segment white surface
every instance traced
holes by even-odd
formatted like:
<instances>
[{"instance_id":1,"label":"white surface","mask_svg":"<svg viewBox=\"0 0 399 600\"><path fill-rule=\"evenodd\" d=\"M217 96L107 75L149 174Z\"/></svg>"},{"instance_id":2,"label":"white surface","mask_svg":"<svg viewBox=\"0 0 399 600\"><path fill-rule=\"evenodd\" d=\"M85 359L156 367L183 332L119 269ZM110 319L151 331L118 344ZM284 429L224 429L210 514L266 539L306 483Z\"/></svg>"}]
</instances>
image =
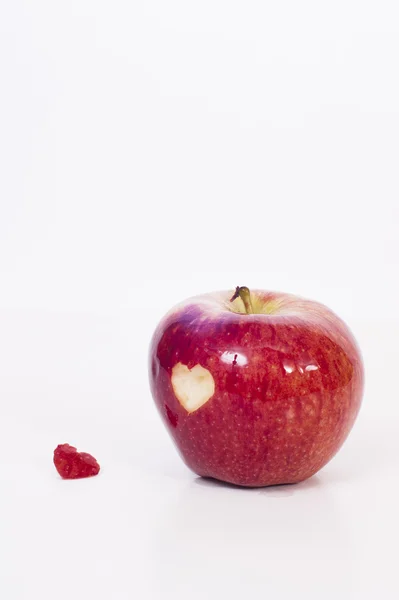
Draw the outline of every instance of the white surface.
<instances>
[{"instance_id":1,"label":"white surface","mask_svg":"<svg viewBox=\"0 0 399 600\"><path fill-rule=\"evenodd\" d=\"M399 85L397 75L399 48L399 18L395 2L260 2L106 2L89 0L16 2L0 4L0 597L8 600L240 598L397 599L399 408L397 399L399 223L398 193ZM325 302L350 324L365 354L367 385L362 413L347 443L334 460L314 478L299 486L246 491L200 481L182 465L153 407L147 384L147 346L154 327L166 309L188 295L238 285L290 291ZM52 463L52 449L64 441L94 454L103 466L99 478L66 483L58 478Z\"/></svg>"}]
</instances>

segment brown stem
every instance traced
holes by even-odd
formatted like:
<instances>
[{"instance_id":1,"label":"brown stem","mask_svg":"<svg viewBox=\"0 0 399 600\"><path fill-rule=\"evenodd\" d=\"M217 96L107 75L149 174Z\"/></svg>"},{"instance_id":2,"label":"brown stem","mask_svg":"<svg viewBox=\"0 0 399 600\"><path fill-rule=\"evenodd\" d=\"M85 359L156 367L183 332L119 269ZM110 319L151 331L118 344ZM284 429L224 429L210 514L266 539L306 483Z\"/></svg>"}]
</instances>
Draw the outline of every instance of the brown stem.
<instances>
[{"instance_id":1,"label":"brown stem","mask_svg":"<svg viewBox=\"0 0 399 600\"><path fill-rule=\"evenodd\" d=\"M252 314L254 313L252 305L250 291L248 287L242 286L243 287L237 286L234 294L230 300L230 302L232 302L239 297L240 297L243 302L245 309L246 313L248 314Z\"/></svg>"}]
</instances>

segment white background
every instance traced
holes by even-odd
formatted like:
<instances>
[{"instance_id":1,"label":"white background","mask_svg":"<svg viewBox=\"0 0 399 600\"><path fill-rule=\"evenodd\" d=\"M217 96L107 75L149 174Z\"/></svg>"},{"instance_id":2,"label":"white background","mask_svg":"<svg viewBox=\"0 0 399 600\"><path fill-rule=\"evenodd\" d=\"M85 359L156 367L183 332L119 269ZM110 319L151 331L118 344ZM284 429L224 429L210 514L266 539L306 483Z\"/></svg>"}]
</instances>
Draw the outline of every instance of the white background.
<instances>
[{"instance_id":1,"label":"white background","mask_svg":"<svg viewBox=\"0 0 399 600\"><path fill-rule=\"evenodd\" d=\"M78 600L266 598L336 599L397 598L399 407L397 392L399 226L399 13L394 2L284 0L280 2L87 0L2 0L0 14L0 597L5 600ZM326 303L349 323L363 351L367 380L363 409L352 434L338 456L316 476L302 485L246 491L201 481L183 466L153 407L147 384L147 348L154 326L169 307L189 295L240 285L294 292ZM64 441L96 455L103 468L97 479L61 481L52 464L52 450Z\"/></svg>"}]
</instances>

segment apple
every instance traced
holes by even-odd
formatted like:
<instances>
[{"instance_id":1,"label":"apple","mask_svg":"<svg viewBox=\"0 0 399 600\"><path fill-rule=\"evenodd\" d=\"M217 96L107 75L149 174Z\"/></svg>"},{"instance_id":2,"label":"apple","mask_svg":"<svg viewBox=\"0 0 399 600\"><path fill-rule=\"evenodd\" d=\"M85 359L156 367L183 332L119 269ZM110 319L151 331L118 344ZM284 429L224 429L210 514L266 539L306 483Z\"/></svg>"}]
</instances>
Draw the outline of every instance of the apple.
<instances>
[{"instance_id":1,"label":"apple","mask_svg":"<svg viewBox=\"0 0 399 600\"><path fill-rule=\"evenodd\" d=\"M324 305L292 295L258 290L250 292L247 287L237 287L235 292L216 292L192 298L173 308L160 322L151 341L149 363L150 385L155 404L185 463L197 474L242 486L256 487L300 482L312 476L332 458L344 442L354 423L361 404L364 376L361 355L353 336L343 321Z\"/></svg>"}]
</instances>

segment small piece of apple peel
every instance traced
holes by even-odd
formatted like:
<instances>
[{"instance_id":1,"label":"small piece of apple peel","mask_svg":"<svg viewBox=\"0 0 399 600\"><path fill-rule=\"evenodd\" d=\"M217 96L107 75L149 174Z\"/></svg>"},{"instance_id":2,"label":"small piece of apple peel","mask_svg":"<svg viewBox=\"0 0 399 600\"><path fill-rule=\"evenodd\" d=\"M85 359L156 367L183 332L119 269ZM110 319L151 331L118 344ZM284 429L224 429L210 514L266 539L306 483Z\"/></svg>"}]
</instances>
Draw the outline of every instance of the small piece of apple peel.
<instances>
[{"instance_id":1,"label":"small piece of apple peel","mask_svg":"<svg viewBox=\"0 0 399 600\"><path fill-rule=\"evenodd\" d=\"M210 371L206 369L199 364L190 369L185 365L179 362L172 369L171 383L176 397L185 410L189 413L196 411L206 403L213 395L215 391L215 384L214 379Z\"/></svg>"}]
</instances>

